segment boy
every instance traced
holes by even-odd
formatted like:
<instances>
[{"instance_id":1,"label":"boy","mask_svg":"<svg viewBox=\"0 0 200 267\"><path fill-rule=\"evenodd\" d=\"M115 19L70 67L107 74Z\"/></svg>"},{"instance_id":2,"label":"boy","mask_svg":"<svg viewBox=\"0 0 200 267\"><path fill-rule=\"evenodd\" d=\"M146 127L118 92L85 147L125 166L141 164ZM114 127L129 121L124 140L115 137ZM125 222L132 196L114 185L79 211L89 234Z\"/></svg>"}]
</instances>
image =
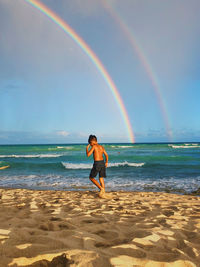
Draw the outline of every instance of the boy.
<instances>
[{"instance_id":1,"label":"boy","mask_svg":"<svg viewBox=\"0 0 200 267\"><path fill-rule=\"evenodd\" d=\"M86 149L86 153L88 157L93 153L94 163L90 173L90 179L100 190L100 195L104 194L105 192L105 186L103 177L106 177L106 168L108 164L108 155L103 146L102 146L97 143L97 139L95 135L90 135L88 141L89 144L87 145ZM95 178L98 173L99 173L99 179L100 185L98 182ZM105 155L106 160L105 164L104 161L103 154ZM91 148L89 151L89 147L91 146Z\"/></svg>"}]
</instances>

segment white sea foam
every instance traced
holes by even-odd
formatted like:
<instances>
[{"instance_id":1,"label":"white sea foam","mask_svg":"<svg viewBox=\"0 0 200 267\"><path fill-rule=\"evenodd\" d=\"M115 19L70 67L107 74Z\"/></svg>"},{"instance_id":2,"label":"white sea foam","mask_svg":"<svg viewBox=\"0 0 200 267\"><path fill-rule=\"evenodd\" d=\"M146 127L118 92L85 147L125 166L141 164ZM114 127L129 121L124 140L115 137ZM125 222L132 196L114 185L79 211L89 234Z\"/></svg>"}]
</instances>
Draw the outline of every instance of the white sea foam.
<instances>
[{"instance_id":1,"label":"white sea foam","mask_svg":"<svg viewBox=\"0 0 200 267\"><path fill-rule=\"evenodd\" d=\"M165 177L158 179L144 177L143 180L136 176L132 177L128 176L121 177L111 176L111 178L109 174L109 179L106 180L106 187L108 191L112 190L116 191L120 190L141 191L165 191L180 192L180 193L193 191L200 187L200 176L194 178L190 177L186 177L181 179L181 183L179 178L175 177ZM96 190L94 185L88 181L88 177L68 177L60 175L54 175L50 174L44 175L40 175L17 175L9 176L5 175L1 176L0 183L1 187L26 188L39 188L41 187L54 190L56 189L79 190Z\"/></svg>"},{"instance_id":2,"label":"white sea foam","mask_svg":"<svg viewBox=\"0 0 200 267\"><path fill-rule=\"evenodd\" d=\"M173 145L169 144L168 146L174 148L174 149L181 148L200 148L200 145L196 144L191 144L193 145L188 144L182 145Z\"/></svg>"},{"instance_id":3,"label":"white sea foam","mask_svg":"<svg viewBox=\"0 0 200 267\"><path fill-rule=\"evenodd\" d=\"M64 147L62 146L58 146L53 148L48 148L48 150L53 150L64 149L69 150L73 148L72 146L68 146Z\"/></svg>"},{"instance_id":4,"label":"white sea foam","mask_svg":"<svg viewBox=\"0 0 200 267\"><path fill-rule=\"evenodd\" d=\"M0 155L0 158L50 158L59 157L63 155L57 154L37 154L21 155L17 155L13 154L11 155Z\"/></svg>"},{"instance_id":5,"label":"white sea foam","mask_svg":"<svg viewBox=\"0 0 200 267\"><path fill-rule=\"evenodd\" d=\"M193 144L195 143L191 144L185 144L183 145L192 146L197 146L199 144Z\"/></svg>"},{"instance_id":6,"label":"white sea foam","mask_svg":"<svg viewBox=\"0 0 200 267\"><path fill-rule=\"evenodd\" d=\"M137 167L141 167L146 163L141 162L143 163L132 163L125 161L126 162L111 163L108 164L108 167L113 167L126 166Z\"/></svg>"},{"instance_id":7,"label":"white sea foam","mask_svg":"<svg viewBox=\"0 0 200 267\"><path fill-rule=\"evenodd\" d=\"M62 162L62 165L67 169L88 169L92 168L92 164L82 163L76 164L72 163Z\"/></svg>"},{"instance_id":8,"label":"white sea foam","mask_svg":"<svg viewBox=\"0 0 200 267\"><path fill-rule=\"evenodd\" d=\"M164 178L156 180L152 178L146 178L142 180L138 179L129 179L125 178L124 177L123 182L121 178L109 179L107 181L106 186L108 190L121 190L119 189L125 190L148 191L163 191L167 190L172 191L181 192L181 190L188 192L195 191L197 187L198 189L200 185L200 177L198 177L194 179L190 179L186 178L182 179L180 184L180 179L176 179L175 177L170 177L168 178Z\"/></svg>"},{"instance_id":9,"label":"white sea foam","mask_svg":"<svg viewBox=\"0 0 200 267\"><path fill-rule=\"evenodd\" d=\"M63 166L67 169L88 169L92 168L93 165L92 164L84 163L75 164L73 163L62 162ZM108 167L118 167L123 166L138 167L142 167L145 163L141 162L143 163L130 163L126 161L124 162L108 163Z\"/></svg>"}]
</instances>

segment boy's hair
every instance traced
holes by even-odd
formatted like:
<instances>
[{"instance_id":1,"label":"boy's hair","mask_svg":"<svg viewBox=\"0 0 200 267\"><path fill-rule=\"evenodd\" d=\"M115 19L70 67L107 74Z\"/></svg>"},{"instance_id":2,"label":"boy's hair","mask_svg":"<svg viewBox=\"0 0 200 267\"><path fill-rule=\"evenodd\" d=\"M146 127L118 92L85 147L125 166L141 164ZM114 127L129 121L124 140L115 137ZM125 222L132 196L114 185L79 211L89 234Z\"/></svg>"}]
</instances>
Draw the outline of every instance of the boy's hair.
<instances>
[{"instance_id":1,"label":"boy's hair","mask_svg":"<svg viewBox=\"0 0 200 267\"><path fill-rule=\"evenodd\" d=\"M89 143L93 140L97 141L97 137L94 135L90 135L88 139L88 143Z\"/></svg>"}]
</instances>

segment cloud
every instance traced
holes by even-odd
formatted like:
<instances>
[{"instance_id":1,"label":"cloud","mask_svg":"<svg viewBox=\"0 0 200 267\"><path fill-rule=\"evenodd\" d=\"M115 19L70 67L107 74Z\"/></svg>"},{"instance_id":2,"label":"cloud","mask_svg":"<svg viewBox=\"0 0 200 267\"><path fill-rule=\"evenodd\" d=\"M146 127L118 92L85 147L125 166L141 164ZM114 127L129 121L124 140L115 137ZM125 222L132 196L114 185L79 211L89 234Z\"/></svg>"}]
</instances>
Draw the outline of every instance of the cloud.
<instances>
[{"instance_id":1,"label":"cloud","mask_svg":"<svg viewBox=\"0 0 200 267\"><path fill-rule=\"evenodd\" d=\"M62 136L65 137L69 135L70 133L66 131L60 131L56 132L58 136Z\"/></svg>"},{"instance_id":2,"label":"cloud","mask_svg":"<svg viewBox=\"0 0 200 267\"><path fill-rule=\"evenodd\" d=\"M86 145L88 139L89 133L77 132L70 133L65 131L58 131L42 133L43 132L19 131L0 131L0 144L37 144L74 143L85 143ZM200 142L200 131L192 131L192 129L188 129L184 128L185 129L178 129L174 130L173 135L173 140L169 141L164 130L151 130L150 128L148 132L135 132L136 142L143 142L141 143L150 142L182 142ZM128 143L128 139L126 135L114 134L110 135L106 133L94 133L97 137L99 143L124 143Z\"/></svg>"},{"instance_id":3,"label":"cloud","mask_svg":"<svg viewBox=\"0 0 200 267\"><path fill-rule=\"evenodd\" d=\"M88 137L90 133L78 132L74 132L70 133L66 131L41 132L31 131L0 131L0 144L52 144L59 143L87 143ZM107 142L127 142L127 136L123 135L111 135L99 133L96 133L98 140L100 143Z\"/></svg>"},{"instance_id":4,"label":"cloud","mask_svg":"<svg viewBox=\"0 0 200 267\"><path fill-rule=\"evenodd\" d=\"M178 129L173 129L172 133L171 140L169 140L169 137L165 130L166 129L157 129L159 130L153 129L148 129L147 131L143 132L136 132L135 134L136 142L156 142L154 143L161 142L183 142L187 141L188 142L192 142L194 141L199 142L200 140L200 130L198 131L199 130L194 131L193 129L185 128L180 128Z\"/></svg>"}]
</instances>

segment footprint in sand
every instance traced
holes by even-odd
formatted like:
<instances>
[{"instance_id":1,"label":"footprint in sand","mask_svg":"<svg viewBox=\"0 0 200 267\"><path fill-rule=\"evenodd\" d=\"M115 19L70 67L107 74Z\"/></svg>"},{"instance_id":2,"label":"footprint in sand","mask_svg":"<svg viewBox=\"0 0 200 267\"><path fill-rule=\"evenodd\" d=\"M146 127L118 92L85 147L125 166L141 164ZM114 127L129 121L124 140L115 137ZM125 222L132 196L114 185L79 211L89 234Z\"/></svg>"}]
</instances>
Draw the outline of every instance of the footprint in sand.
<instances>
[{"instance_id":1,"label":"footprint in sand","mask_svg":"<svg viewBox=\"0 0 200 267\"><path fill-rule=\"evenodd\" d=\"M144 258L146 257L146 253L143 251L138 247L131 244L128 244L123 247L123 245L114 247L110 249L110 252L114 253L116 255L120 255L120 254L129 256L139 258ZM131 247L134 246L134 248Z\"/></svg>"},{"instance_id":2,"label":"footprint in sand","mask_svg":"<svg viewBox=\"0 0 200 267\"><path fill-rule=\"evenodd\" d=\"M103 238L107 240L114 239L118 237L118 233L117 233L113 231L110 231L100 230L96 232L93 233L96 234Z\"/></svg>"},{"instance_id":3,"label":"footprint in sand","mask_svg":"<svg viewBox=\"0 0 200 267\"><path fill-rule=\"evenodd\" d=\"M89 223L101 224L107 222L105 220L101 220L93 219L89 220L91 219L87 220L84 219L84 221L83 219L81 223L91 224Z\"/></svg>"},{"instance_id":4,"label":"footprint in sand","mask_svg":"<svg viewBox=\"0 0 200 267\"><path fill-rule=\"evenodd\" d=\"M110 194L112 193L101 192L100 190L99 196L100 198L105 199L111 199L114 197Z\"/></svg>"}]
</instances>

